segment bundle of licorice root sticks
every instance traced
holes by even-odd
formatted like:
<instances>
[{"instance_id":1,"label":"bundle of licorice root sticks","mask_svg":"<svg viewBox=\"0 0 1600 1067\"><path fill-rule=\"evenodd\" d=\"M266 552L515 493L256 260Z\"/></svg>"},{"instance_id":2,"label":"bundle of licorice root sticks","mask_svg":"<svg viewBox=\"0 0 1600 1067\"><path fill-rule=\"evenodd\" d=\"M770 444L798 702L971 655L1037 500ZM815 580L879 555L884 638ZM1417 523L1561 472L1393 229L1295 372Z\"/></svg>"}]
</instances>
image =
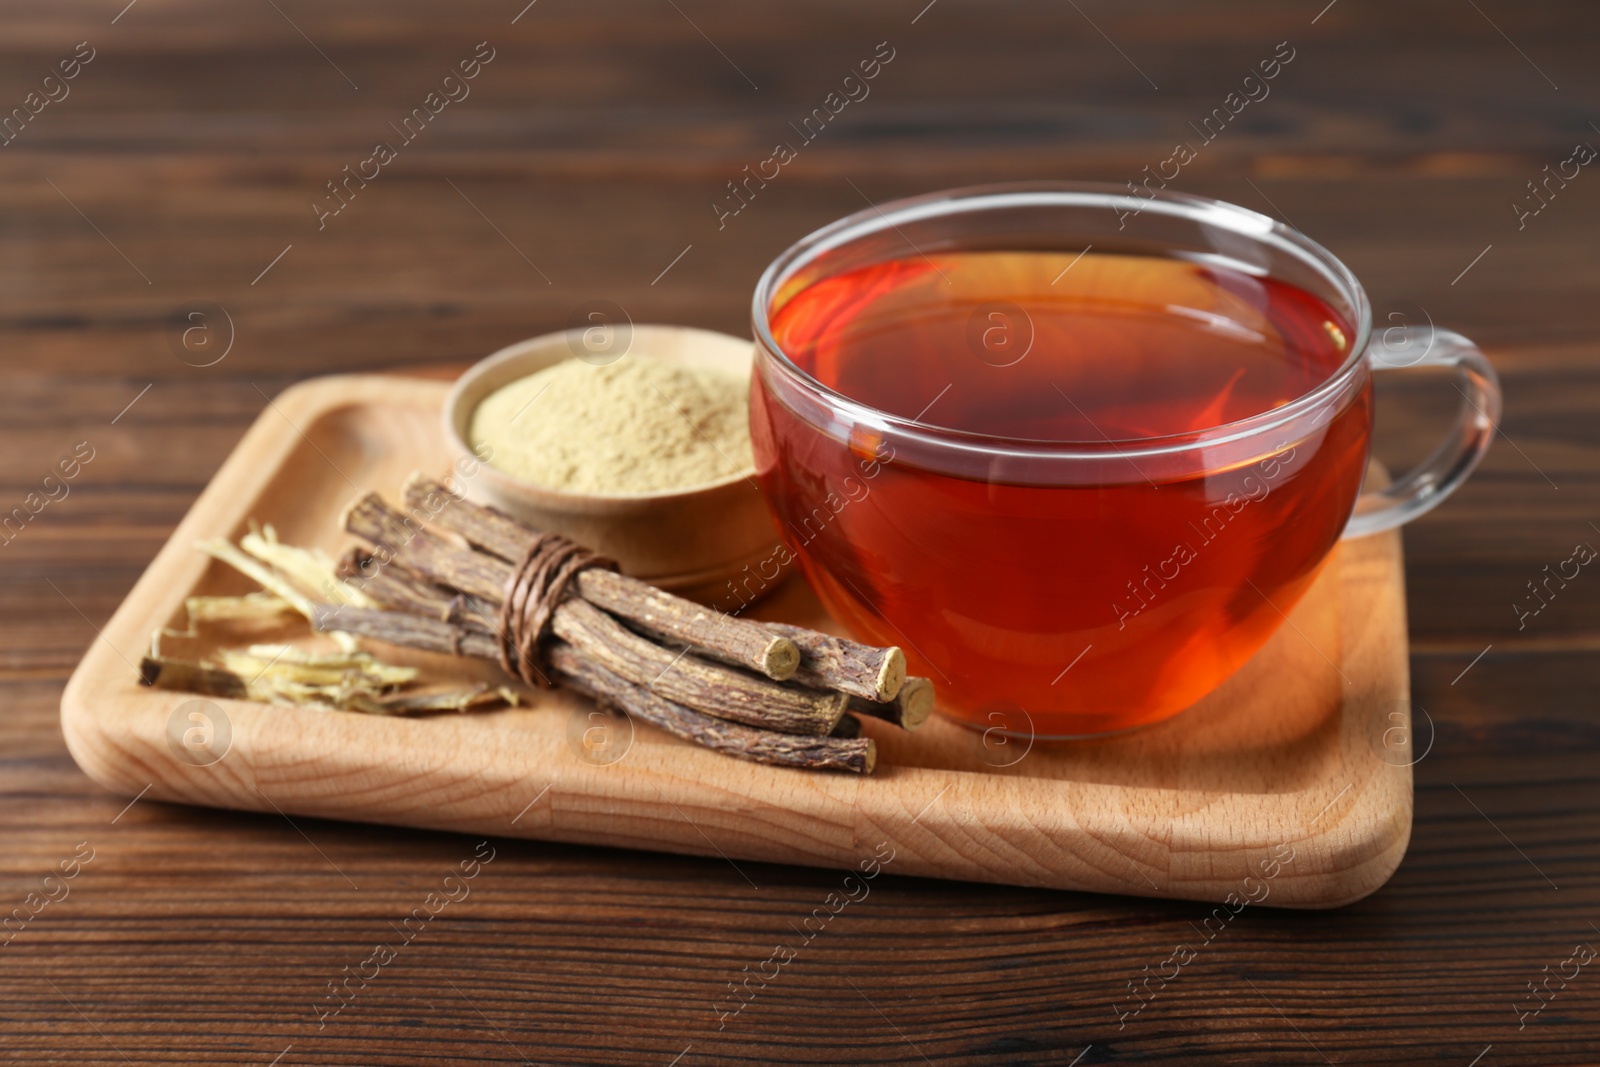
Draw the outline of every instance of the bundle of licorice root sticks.
<instances>
[{"instance_id":1,"label":"bundle of licorice root sticks","mask_svg":"<svg viewBox=\"0 0 1600 1067\"><path fill-rule=\"evenodd\" d=\"M532 685L562 685L704 747L740 758L781 766L869 773L877 760L873 739L861 736L859 716L878 718L911 731L928 719L935 699L931 681L907 676L905 657L898 647L879 648L794 626L732 617L618 573L609 561L564 538L531 528L493 509L472 503L435 481L414 474L403 487L404 510L395 510L374 493L356 500L344 513L344 528L372 545L351 550L339 563L339 574L383 609L317 605L313 621L318 630L343 632L428 651L488 659Z\"/></svg>"}]
</instances>

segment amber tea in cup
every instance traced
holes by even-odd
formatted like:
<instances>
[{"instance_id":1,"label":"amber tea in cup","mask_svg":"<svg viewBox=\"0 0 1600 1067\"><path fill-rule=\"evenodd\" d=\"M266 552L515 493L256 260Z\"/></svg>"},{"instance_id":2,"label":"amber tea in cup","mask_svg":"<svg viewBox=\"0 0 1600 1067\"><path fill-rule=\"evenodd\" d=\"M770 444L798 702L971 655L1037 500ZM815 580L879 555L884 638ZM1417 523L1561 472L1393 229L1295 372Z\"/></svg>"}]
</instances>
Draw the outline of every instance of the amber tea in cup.
<instances>
[{"instance_id":1,"label":"amber tea in cup","mask_svg":"<svg viewBox=\"0 0 1600 1067\"><path fill-rule=\"evenodd\" d=\"M752 394L752 427L763 490L808 579L831 612L865 641L902 645L916 670L936 680L942 710L972 724L1050 737L1107 733L1159 720L1195 703L1240 667L1283 622L1343 533L1385 529L1436 503L1481 454L1498 397L1483 357L1455 335L1398 334L1369 354L1370 315L1357 282L1320 247L1252 212L1181 196L1149 201L1090 188L998 188L929 196L863 213L808 238L772 267L757 294L758 368ZM1372 422L1371 367L1427 361L1457 364L1476 406L1464 409L1461 433L1415 475L1356 507L1367 465Z\"/></svg>"}]
</instances>

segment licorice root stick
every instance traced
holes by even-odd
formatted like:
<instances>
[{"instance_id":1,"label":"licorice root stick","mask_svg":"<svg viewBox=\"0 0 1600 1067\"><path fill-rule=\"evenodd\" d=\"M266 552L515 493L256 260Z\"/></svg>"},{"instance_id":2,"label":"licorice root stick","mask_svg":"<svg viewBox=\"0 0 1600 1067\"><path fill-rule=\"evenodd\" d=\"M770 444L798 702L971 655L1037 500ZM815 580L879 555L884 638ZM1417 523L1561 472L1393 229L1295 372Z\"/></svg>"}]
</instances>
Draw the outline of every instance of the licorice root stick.
<instances>
[{"instance_id":1,"label":"licorice root stick","mask_svg":"<svg viewBox=\"0 0 1600 1067\"><path fill-rule=\"evenodd\" d=\"M673 702L604 668L568 642L550 641L545 654L552 670L575 690L618 707L681 738L738 758L780 766L871 773L877 752L871 739L789 734L734 723ZM314 625L321 630L335 629L426 651L487 658L497 657L496 638L444 620L396 612L320 604L314 611Z\"/></svg>"},{"instance_id":2,"label":"licorice root stick","mask_svg":"<svg viewBox=\"0 0 1600 1067\"><path fill-rule=\"evenodd\" d=\"M574 580L580 595L598 606L664 637L690 645L732 663L754 669L779 682L791 677L800 663L800 653L791 640L763 626L716 611L617 572L594 568L583 572ZM539 533L493 510L467 501L440 483L414 474L404 486L404 506L459 534L470 543L510 563L519 559Z\"/></svg>"}]
</instances>

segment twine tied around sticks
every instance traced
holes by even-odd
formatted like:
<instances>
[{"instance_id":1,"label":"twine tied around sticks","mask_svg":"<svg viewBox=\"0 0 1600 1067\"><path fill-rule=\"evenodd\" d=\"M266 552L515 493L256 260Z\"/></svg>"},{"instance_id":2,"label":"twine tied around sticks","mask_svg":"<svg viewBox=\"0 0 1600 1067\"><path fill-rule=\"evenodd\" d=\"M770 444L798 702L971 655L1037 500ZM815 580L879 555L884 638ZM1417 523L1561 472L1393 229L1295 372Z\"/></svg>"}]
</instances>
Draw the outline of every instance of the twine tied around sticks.
<instances>
[{"instance_id":1,"label":"twine tied around sticks","mask_svg":"<svg viewBox=\"0 0 1600 1067\"><path fill-rule=\"evenodd\" d=\"M497 622L499 661L502 668L530 685L550 687L554 686L541 669L545 664L538 646L550 627L553 614L566 595L568 585L581 571L593 567L618 570L616 561L584 547L558 534L542 533L534 539L513 568L507 583Z\"/></svg>"}]
</instances>

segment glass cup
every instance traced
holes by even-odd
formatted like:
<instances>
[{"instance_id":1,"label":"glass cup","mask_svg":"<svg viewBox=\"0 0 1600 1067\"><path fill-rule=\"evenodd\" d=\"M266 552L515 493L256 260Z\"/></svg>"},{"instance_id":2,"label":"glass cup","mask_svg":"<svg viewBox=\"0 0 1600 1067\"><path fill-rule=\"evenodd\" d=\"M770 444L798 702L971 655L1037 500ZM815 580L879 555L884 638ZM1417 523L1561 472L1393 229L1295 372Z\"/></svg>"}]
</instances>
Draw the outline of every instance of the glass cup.
<instances>
[{"instance_id":1,"label":"glass cup","mask_svg":"<svg viewBox=\"0 0 1600 1067\"><path fill-rule=\"evenodd\" d=\"M1339 540L1391 529L1436 506L1468 476L1490 444L1502 403L1495 372L1479 350L1458 333L1397 326L1374 338L1369 300L1351 271L1316 242L1256 212L1212 200L1164 191L1147 196L1095 185L1053 183L970 188L915 197L862 211L807 236L771 263L755 289L751 423L760 482L788 546L825 606L860 639L903 647L914 671L936 681L941 711L979 729L1024 720L1039 737L1088 737L1159 721L1195 703L1238 669L1277 629ZM1323 323L1346 357L1297 397L1249 417L1172 435L1102 434L1104 440L1061 442L950 429L932 415L892 414L822 384L776 341L772 319L807 288L870 265L917 256L934 266L949 253L1039 251L1072 254L1093 250L1096 254L1155 257L1226 269L1309 292L1346 324ZM1463 402L1452 434L1428 459L1384 488L1361 492L1370 448L1373 370L1450 366ZM997 368L1027 357L1018 329L1033 338L1025 309L1002 301L982 306L982 320L945 323L976 341L974 356ZM1020 353L984 351L991 333Z\"/></svg>"}]
</instances>

